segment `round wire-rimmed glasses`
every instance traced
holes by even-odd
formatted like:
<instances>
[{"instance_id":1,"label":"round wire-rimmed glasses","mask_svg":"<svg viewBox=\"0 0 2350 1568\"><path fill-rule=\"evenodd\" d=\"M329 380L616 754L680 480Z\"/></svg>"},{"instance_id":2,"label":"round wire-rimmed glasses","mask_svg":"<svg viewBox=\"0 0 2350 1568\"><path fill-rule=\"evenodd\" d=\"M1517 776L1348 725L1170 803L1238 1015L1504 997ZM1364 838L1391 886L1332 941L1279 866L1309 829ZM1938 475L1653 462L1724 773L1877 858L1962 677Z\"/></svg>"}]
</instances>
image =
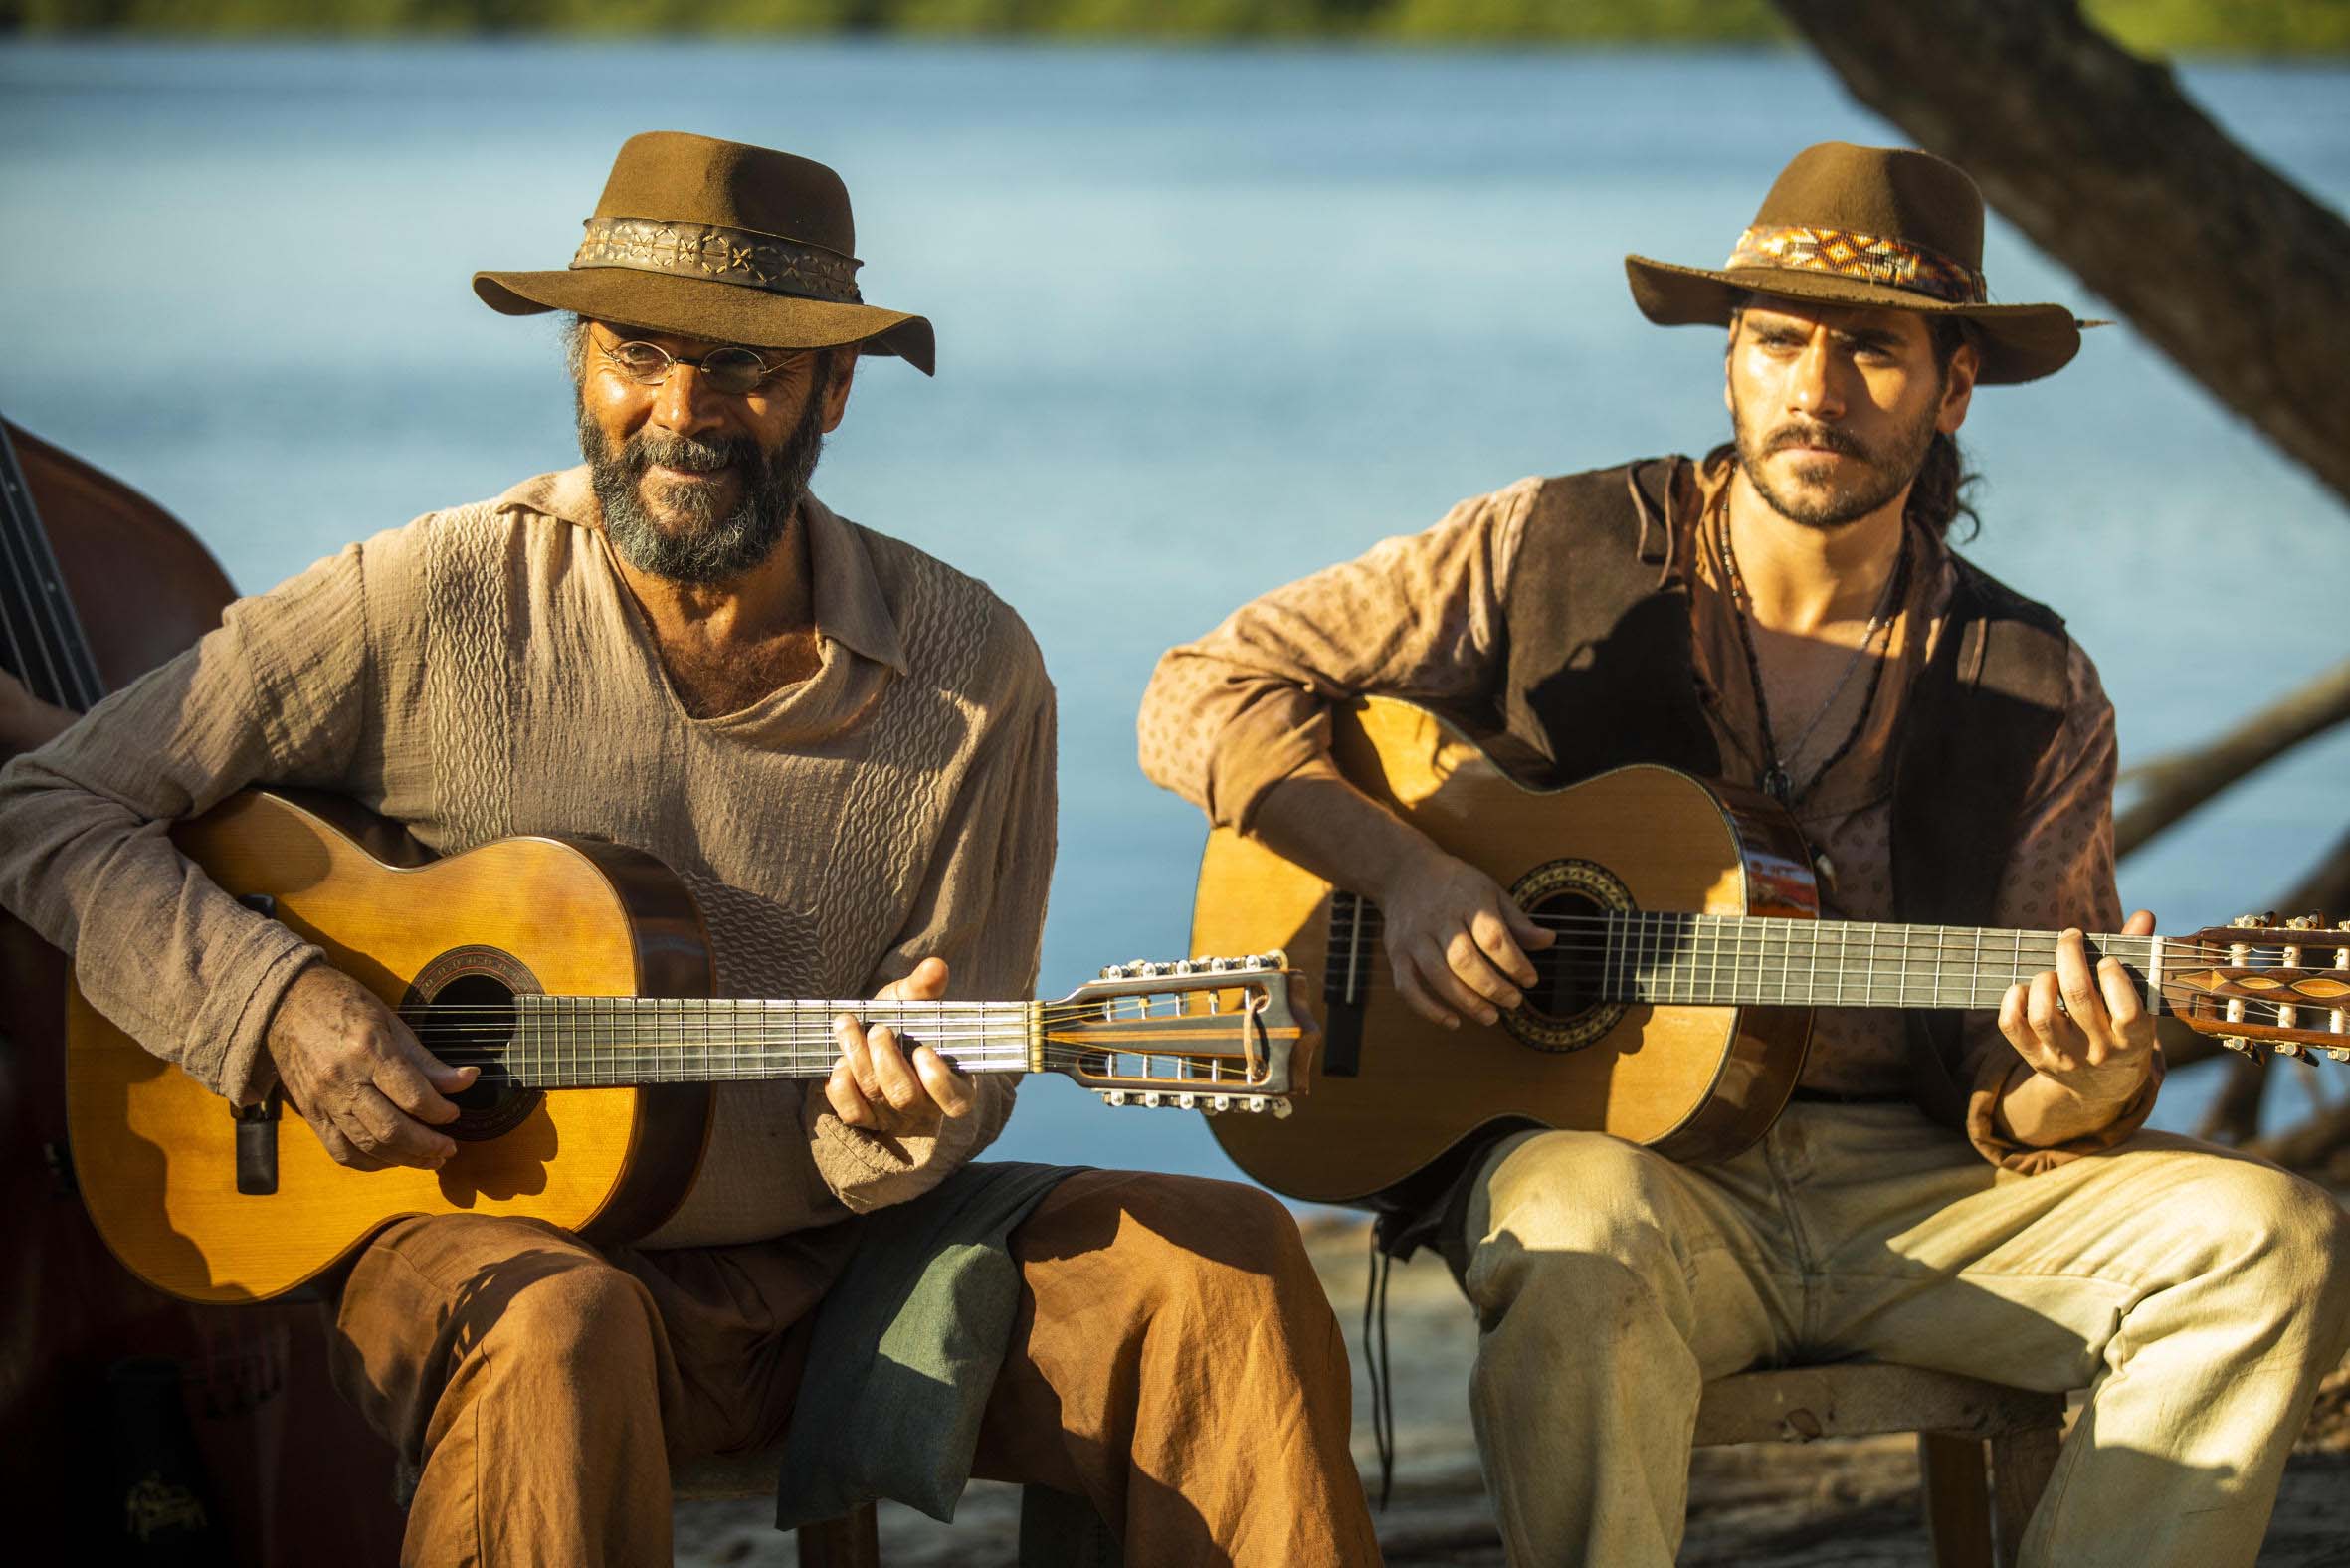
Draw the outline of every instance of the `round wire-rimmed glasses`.
<instances>
[{"instance_id":1,"label":"round wire-rimmed glasses","mask_svg":"<svg viewBox=\"0 0 2350 1568\"><path fill-rule=\"evenodd\" d=\"M674 355L653 342L627 339L612 345L595 344L600 355L623 377L640 385L659 386L677 365L690 366L703 377L712 390L729 395L746 395L806 356L807 350L791 352L772 362L748 347L727 345L715 348L695 359Z\"/></svg>"}]
</instances>

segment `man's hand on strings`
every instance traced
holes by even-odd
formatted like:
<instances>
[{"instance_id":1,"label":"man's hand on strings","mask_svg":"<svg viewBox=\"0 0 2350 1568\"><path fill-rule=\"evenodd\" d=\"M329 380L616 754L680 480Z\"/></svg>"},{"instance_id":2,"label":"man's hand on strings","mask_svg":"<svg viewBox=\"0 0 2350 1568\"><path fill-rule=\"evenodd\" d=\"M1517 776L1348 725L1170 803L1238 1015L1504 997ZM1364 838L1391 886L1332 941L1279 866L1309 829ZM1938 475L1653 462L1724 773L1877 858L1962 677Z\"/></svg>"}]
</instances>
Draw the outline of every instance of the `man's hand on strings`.
<instances>
[{"instance_id":1,"label":"man's hand on strings","mask_svg":"<svg viewBox=\"0 0 2350 1568\"><path fill-rule=\"evenodd\" d=\"M397 1164L434 1170L456 1152L456 1142L430 1125L453 1122L461 1112L449 1097L471 1086L480 1073L476 1066L451 1067L430 1054L393 1010L357 980L323 963L314 963L299 974L274 1010L265 1038L286 1098L310 1125L331 1157L340 1165L364 1171Z\"/></svg>"},{"instance_id":2,"label":"man's hand on strings","mask_svg":"<svg viewBox=\"0 0 2350 1568\"><path fill-rule=\"evenodd\" d=\"M1539 976L1526 952L1551 947L1556 933L1534 922L1491 877L1430 846L1427 856L1415 858L1407 870L1391 878L1375 896L1384 918L1385 942L1398 993L1419 1013L1446 1028L1457 1028L1465 1017L1488 1026L1496 1022L1501 1011L1517 1007Z\"/></svg>"},{"instance_id":3,"label":"man's hand on strings","mask_svg":"<svg viewBox=\"0 0 2350 1568\"><path fill-rule=\"evenodd\" d=\"M934 1136L945 1119L966 1116L978 1100L968 1078L925 1044L908 1051L898 1032L886 1024L868 1027L846 1012L834 1021L834 1034L843 1054L826 1082L826 1095L833 1111L844 1124L889 1137ZM877 1001L928 1001L942 999L947 991L948 967L940 958L927 957L901 979L881 989Z\"/></svg>"},{"instance_id":4,"label":"man's hand on strings","mask_svg":"<svg viewBox=\"0 0 2350 1568\"><path fill-rule=\"evenodd\" d=\"M2008 988L1997 1019L2002 1033L2019 1054L2043 1076L2058 1083L2086 1105L2117 1104L2136 1094L2153 1069L2155 1022L2122 962L2109 954L2090 966L2082 931L2071 929L2061 933L2056 951L2056 968ZM2121 935L2148 937L2155 931L2155 917L2141 909L2130 916Z\"/></svg>"}]
</instances>

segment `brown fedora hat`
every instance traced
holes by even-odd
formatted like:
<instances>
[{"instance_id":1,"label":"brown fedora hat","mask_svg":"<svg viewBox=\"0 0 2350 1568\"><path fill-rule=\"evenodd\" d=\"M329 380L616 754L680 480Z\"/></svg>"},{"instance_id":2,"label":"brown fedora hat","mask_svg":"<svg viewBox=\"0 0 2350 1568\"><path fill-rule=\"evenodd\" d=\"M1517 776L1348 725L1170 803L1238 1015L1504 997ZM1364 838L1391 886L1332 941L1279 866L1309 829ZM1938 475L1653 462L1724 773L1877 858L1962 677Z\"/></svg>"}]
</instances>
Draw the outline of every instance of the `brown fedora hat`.
<instances>
[{"instance_id":1,"label":"brown fedora hat","mask_svg":"<svg viewBox=\"0 0 2350 1568\"><path fill-rule=\"evenodd\" d=\"M863 353L898 355L927 374L934 372L934 335L928 319L864 304L855 283L854 224L847 189L832 168L791 154L680 132L658 131L634 135L622 146L577 252L565 271L475 273L473 290L491 308L513 316L560 310L637 328L762 348L820 348L856 345Z\"/></svg>"},{"instance_id":2,"label":"brown fedora hat","mask_svg":"<svg viewBox=\"0 0 2350 1568\"><path fill-rule=\"evenodd\" d=\"M1783 170L1720 271L1678 267L1632 254L1625 259L1631 290L1644 314L1659 325L1727 324L1733 311L1753 293L1837 303L1894 308L1966 319L1976 329L1983 382L2012 383L2037 379L2063 367L2078 350L2081 321L2057 304L1991 304L1981 266L1985 205L1973 180L1958 166L1923 151L1827 142L1804 149Z\"/></svg>"}]
</instances>

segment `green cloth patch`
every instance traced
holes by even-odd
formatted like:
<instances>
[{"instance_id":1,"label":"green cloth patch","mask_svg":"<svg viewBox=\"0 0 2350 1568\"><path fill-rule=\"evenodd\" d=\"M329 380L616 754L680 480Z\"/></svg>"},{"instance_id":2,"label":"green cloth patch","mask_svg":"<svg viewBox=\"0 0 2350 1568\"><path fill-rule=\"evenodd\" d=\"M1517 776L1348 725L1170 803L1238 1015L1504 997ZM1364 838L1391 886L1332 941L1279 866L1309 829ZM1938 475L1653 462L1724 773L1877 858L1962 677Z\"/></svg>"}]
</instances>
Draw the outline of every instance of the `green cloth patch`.
<instances>
[{"instance_id":1,"label":"green cloth patch","mask_svg":"<svg viewBox=\"0 0 2350 1568\"><path fill-rule=\"evenodd\" d=\"M970 1471L983 1411L1007 1347L1022 1282L1007 1238L1054 1185L1087 1168L989 1161L965 1166L926 1195L864 1217L857 1255L817 1311L805 1374L786 1439L776 1523L790 1530L885 1496L942 1521L950 1521Z\"/></svg>"}]
</instances>

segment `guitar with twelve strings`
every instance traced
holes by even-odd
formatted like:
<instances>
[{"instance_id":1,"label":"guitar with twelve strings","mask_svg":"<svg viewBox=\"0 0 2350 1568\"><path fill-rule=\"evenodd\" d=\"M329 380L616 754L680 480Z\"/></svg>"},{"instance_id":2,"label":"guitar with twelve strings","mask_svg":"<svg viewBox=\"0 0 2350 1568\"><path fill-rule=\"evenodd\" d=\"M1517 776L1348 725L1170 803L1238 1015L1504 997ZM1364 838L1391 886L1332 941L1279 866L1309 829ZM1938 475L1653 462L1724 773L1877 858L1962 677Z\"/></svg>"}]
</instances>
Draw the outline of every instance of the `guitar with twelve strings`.
<instances>
[{"instance_id":1,"label":"guitar with twelve strings","mask_svg":"<svg viewBox=\"0 0 2350 1568\"><path fill-rule=\"evenodd\" d=\"M658 1227L689 1189L703 1150L714 1082L828 1077L838 1057L832 1021L843 1012L895 1028L971 1073L1061 1072L1115 1103L1284 1115L1304 1084L1306 1021L1291 1009L1281 955L1118 965L1057 1002L713 999L706 932L685 884L652 856L603 842L514 837L436 861L383 819L329 798L252 790L174 829L174 840L218 884L321 946L331 962L384 996L438 1058L485 1070L444 1131L459 1149L439 1170L343 1168L274 1094L261 1107L237 1108L129 1039L75 993L68 1021L68 1104L76 1167L98 1228L124 1265L161 1289L195 1301L256 1301L321 1275L393 1218L453 1212L531 1215L604 1243L626 1241Z\"/></svg>"},{"instance_id":2,"label":"guitar with twelve strings","mask_svg":"<svg viewBox=\"0 0 2350 1568\"><path fill-rule=\"evenodd\" d=\"M1814 1007L1997 1009L2009 985L2054 967L2057 933L1821 920L1809 850L1791 818L1764 795L1650 765L1624 767L1560 790L1530 789L1446 720L1406 702L1374 697L1334 713L1334 758L1345 777L1454 855L1488 874L1559 940L1531 957L1541 979L1496 1025L1448 1031L1422 1018L1392 990L1378 908L1227 829L1212 833L1202 861L1191 935L1196 949L1283 950L1318 987L1322 1041L1312 1095L1278 1131L1226 1118L1211 1128L1229 1155L1262 1184L1298 1199L1376 1206L1428 1181L1467 1138L1498 1124L1602 1130L1688 1161L1723 1160L1757 1140L1782 1110L1803 1070ZM2281 927L2265 916L2181 937L2091 935L2091 953L2119 957L2153 1013L2169 1013L2239 1049L2350 1056L2350 933L2312 916Z\"/></svg>"}]
</instances>

